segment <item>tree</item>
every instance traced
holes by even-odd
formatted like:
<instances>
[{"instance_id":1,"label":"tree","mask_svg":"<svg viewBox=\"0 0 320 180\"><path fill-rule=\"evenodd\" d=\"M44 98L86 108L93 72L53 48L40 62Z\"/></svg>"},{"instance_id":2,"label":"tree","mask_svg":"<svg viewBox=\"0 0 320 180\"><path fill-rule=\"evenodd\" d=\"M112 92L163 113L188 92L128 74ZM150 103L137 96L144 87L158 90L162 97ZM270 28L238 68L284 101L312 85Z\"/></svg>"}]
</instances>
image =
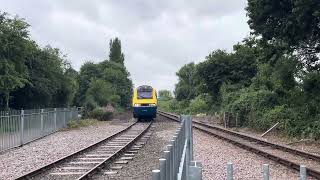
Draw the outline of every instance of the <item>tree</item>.
<instances>
[{"instance_id":1,"label":"tree","mask_svg":"<svg viewBox=\"0 0 320 180\"><path fill-rule=\"evenodd\" d=\"M180 101L181 100L190 100L197 96L198 91L197 87L199 86L199 82L197 78L197 76L196 67L194 63L190 63L185 65L175 74L178 76L178 82L175 86L175 91L174 91L176 99Z\"/></svg>"},{"instance_id":2,"label":"tree","mask_svg":"<svg viewBox=\"0 0 320 180\"><path fill-rule=\"evenodd\" d=\"M9 105L10 93L16 89L24 86L28 81L28 75L25 64L25 60L27 53L27 46L29 39L28 28L29 26L24 20L17 17L12 18L8 16L8 14L0 12L0 94L3 94L5 98L5 108L8 109Z\"/></svg>"},{"instance_id":3,"label":"tree","mask_svg":"<svg viewBox=\"0 0 320 180\"><path fill-rule=\"evenodd\" d=\"M58 107L63 107L71 105L73 100L74 94L78 86L76 80L76 72L72 68L60 51L59 49L48 46L42 49L40 49L33 41L30 46L28 55L25 60L25 64L27 68L29 76L28 79L29 83L25 86L16 90L11 94L13 95L12 102L12 107L16 109L25 108L33 108Z\"/></svg>"},{"instance_id":4,"label":"tree","mask_svg":"<svg viewBox=\"0 0 320 180\"><path fill-rule=\"evenodd\" d=\"M167 90L159 90L158 93L158 99L160 100L164 100L164 101L173 99L171 91Z\"/></svg>"},{"instance_id":5,"label":"tree","mask_svg":"<svg viewBox=\"0 0 320 180\"><path fill-rule=\"evenodd\" d=\"M90 62L86 63L81 67L78 79L79 85L79 90L76 96L76 104L82 105L89 101L93 102L92 98L88 98L86 93L91 87L93 81L102 81L110 86L110 88L114 90L114 94L111 95L108 101L111 104L115 106L127 107L130 105L132 93L132 82L130 78L130 74L127 70L124 64L124 56L121 49L121 43L119 39L115 38L110 41L110 52L109 56L110 60L105 60L100 63L96 64ZM100 106L99 102L96 106Z\"/></svg>"},{"instance_id":6,"label":"tree","mask_svg":"<svg viewBox=\"0 0 320 180\"><path fill-rule=\"evenodd\" d=\"M86 104L89 109L93 109L98 106L103 107L108 105L111 101L110 101L112 96L116 93L115 92L111 85L103 80L99 79L95 80L93 80L90 84L90 85L87 91L86 92Z\"/></svg>"},{"instance_id":7,"label":"tree","mask_svg":"<svg viewBox=\"0 0 320 180\"><path fill-rule=\"evenodd\" d=\"M318 0L265 0L261 1L257 0L248 0L248 7L246 8L249 19L248 23L254 34L258 35L262 35L262 38L269 43L275 44L286 49L290 52L298 52L304 62L307 69L309 70L320 70L319 58L320 48L320 30L319 26L320 22L320 4Z\"/></svg>"},{"instance_id":8,"label":"tree","mask_svg":"<svg viewBox=\"0 0 320 180\"><path fill-rule=\"evenodd\" d=\"M101 78L102 76L102 69L100 65L98 64L94 64L94 63L89 61L83 64L80 69L79 75L77 79L78 79L79 88L77 94L76 92L75 104L79 105L80 106L84 105L86 97L86 92L89 87L92 80Z\"/></svg>"},{"instance_id":9,"label":"tree","mask_svg":"<svg viewBox=\"0 0 320 180\"><path fill-rule=\"evenodd\" d=\"M115 39L111 39L109 44L110 48L109 60L112 62L115 62L123 65L124 63L124 54L122 52L121 45L121 41L116 37Z\"/></svg>"},{"instance_id":10,"label":"tree","mask_svg":"<svg viewBox=\"0 0 320 180\"><path fill-rule=\"evenodd\" d=\"M24 86L27 81L25 78L21 77L21 75L16 71L13 63L6 60L2 60L0 63L0 69L3 70L1 74L0 72L0 91L4 94L5 100L5 109L9 109L9 104L10 92L11 92L17 88L20 88Z\"/></svg>"},{"instance_id":11,"label":"tree","mask_svg":"<svg viewBox=\"0 0 320 180\"><path fill-rule=\"evenodd\" d=\"M116 93L120 98L120 106L124 107L128 107L130 105L132 94L133 89L132 88L132 82L130 78L129 80L129 73L126 69L124 65L110 61L107 63L103 63L107 66L106 67L103 72L103 79L111 84L113 88L117 90Z\"/></svg>"}]
</instances>

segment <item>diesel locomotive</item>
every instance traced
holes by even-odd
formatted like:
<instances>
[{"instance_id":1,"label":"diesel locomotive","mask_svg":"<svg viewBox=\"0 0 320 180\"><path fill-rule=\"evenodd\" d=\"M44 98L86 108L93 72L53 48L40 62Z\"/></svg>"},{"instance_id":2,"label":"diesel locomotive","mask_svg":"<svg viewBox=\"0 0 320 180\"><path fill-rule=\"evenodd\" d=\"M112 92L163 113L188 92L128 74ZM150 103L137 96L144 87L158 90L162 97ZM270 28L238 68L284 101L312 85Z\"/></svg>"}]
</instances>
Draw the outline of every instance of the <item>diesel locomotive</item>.
<instances>
[{"instance_id":1,"label":"diesel locomotive","mask_svg":"<svg viewBox=\"0 0 320 180\"><path fill-rule=\"evenodd\" d=\"M156 90L152 87L147 85L143 85L136 88L133 93L133 98L132 102L133 110L133 116L139 120L144 119L152 119L156 117L157 109L157 94Z\"/></svg>"}]
</instances>

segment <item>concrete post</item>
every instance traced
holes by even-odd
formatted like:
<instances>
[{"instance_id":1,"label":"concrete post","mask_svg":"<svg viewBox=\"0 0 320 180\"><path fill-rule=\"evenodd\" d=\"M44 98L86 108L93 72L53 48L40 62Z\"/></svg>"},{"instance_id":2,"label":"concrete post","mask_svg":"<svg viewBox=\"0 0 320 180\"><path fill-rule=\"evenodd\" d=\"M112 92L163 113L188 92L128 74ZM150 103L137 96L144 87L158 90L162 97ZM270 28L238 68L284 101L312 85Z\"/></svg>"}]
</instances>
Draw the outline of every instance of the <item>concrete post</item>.
<instances>
[{"instance_id":1,"label":"concrete post","mask_svg":"<svg viewBox=\"0 0 320 180\"><path fill-rule=\"evenodd\" d=\"M307 180L307 176L306 167L305 165L300 165L300 180Z\"/></svg>"},{"instance_id":2,"label":"concrete post","mask_svg":"<svg viewBox=\"0 0 320 180\"><path fill-rule=\"evenodd\" d=\"M233 164L230 162L228 162L227 165L227 180L233 180Z\"/></svg>"},{"instance_id":3,"label":"concrete post","mask_svg":"<svg viewBox=\"0 0 320 180\"><path fill-rule=\"evenodd\" d=\"M269 180L269 165L267 164L263 164L263 179L265 180Z\"/></svg>"}]
</instances>

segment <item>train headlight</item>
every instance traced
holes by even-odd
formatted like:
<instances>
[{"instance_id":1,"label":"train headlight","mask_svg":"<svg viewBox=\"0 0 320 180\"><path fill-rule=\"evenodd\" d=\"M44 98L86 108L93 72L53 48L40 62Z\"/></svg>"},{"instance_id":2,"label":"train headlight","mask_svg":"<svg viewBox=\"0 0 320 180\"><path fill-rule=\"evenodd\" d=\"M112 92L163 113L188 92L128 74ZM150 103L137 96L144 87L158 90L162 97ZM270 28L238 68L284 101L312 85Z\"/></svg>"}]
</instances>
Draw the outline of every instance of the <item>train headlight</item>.
<instances>
[{"instance_id":1,"label":"train headlight","mask_svg":"<svg viewBox=\"0 0 320 180\"><path fill-rule=\"evenodd\" d=\"M149 106L156 106L156 104L149 104Z\"/></svg>"},{"instance_id":2,"label":"train headlight","mask_svg":"<svg viewBox=\"0 0 320 180\"><path fill-rule=\"evenodd\" d=\"M134 104L134 107L138 107L142 105L139 104Z\"/></svg>"}]
</instances>

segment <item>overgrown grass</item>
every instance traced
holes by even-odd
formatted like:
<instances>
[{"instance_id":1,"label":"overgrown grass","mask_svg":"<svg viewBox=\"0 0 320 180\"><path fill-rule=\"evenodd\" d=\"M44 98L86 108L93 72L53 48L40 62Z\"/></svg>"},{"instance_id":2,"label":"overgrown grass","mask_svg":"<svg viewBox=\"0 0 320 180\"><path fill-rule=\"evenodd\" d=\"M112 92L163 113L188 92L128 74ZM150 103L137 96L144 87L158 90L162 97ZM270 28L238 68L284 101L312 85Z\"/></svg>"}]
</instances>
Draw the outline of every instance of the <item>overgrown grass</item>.
<instances>
[{"instance_id":1,"label":"overgrown grass","mask_svg":"<svg viewBox=\"0 0 320 180\"><path fill-rule=\"evenodd\" d=\"M82 120L77 120L69 122L68 125L68 129L74 129L82 127L86 127L88 126L97 124L99 121L96 119L80 119Z\"/></svg>"}]
</instances>

